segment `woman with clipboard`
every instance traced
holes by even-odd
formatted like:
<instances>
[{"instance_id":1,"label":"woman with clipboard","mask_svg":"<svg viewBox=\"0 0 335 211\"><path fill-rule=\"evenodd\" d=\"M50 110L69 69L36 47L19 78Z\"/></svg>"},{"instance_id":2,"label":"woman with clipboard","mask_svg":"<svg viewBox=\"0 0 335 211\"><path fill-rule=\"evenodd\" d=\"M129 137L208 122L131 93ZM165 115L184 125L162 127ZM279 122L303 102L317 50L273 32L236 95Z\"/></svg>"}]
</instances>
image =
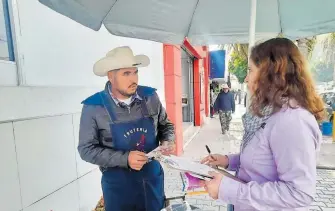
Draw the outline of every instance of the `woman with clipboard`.
<instances>
[{"instance_id":1,"label":"woman with clipboard","mask_svg":"<svg viewBox=\"0 0 335 211\"><path fill-rule=\"evenodd\" d=\"M274 38L258 45L252 49L249 66L249 73L246 79L251 96L250 111L243 116L243 124L245 131L241 145L241 150L239 154L227 155L210 155L201 162L223 167L237 172L237 177L246 182L245 184L216 173L210 174L215 178L210 181L205 182L205 187L211 197L233 205L235 211L244 210L252 211L263 210L308 211L308 207L313 201L316 190L316 154L320 147L322 138L317 121L324 119L324 110L322 101L316 92L304 58L294 43L286 38Z\"/></svg>"}]
</instances>

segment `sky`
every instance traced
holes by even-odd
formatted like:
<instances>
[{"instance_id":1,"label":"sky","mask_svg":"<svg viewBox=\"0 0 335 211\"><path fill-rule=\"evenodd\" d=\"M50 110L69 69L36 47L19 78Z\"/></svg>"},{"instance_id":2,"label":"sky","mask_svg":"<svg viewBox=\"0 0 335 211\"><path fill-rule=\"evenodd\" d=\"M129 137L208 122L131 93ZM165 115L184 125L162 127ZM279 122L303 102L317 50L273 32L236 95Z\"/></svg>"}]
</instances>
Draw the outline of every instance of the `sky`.
<instances>
[{"instance_id":1,"label":"sky","mask_svg":"<svg viewBox=\"0 0 335 211\"><path fill-rule=\"evenodd\" d=\"M219 50L219 45L209 45L209 51Z\"/></svg>"}]
</instances>

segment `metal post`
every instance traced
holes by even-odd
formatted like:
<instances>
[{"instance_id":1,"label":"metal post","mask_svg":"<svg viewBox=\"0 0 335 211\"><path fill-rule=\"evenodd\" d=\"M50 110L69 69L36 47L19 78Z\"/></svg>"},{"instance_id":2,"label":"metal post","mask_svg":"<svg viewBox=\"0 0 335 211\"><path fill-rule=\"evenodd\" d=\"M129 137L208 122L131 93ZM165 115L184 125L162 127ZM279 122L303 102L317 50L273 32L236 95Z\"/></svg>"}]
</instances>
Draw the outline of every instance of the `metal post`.
<instances>
[{"instance_id":1,"label":"metal post","mask_svg":"<svg viewBox=\"0 0 335 211\"><path fill-rule=\"evenodd\" d=\"M250 59L250 56L251 50L255 43L256 24L256 20L257 16L256 11L257 13L257 0L251 0L251 10L250 15L249 36L249 40L248 57L248 63ZM247 112L249 110L250 102L250 93L248 89L247 92L246 108Z\"/></svg>"},{"instance_id":2,"label":"metal post","mask_svg":"<svg viewBox=\"0 0 335 211\"><path fill-rule=\"evenodd\" d=\"M250 56L250 52L252 45L253 47L255 43L256 23L257 13L256 15L257 9L257 0L251 0L251 7L250 18L249 35L249 54Z\"/></svg>"}]
</instances>

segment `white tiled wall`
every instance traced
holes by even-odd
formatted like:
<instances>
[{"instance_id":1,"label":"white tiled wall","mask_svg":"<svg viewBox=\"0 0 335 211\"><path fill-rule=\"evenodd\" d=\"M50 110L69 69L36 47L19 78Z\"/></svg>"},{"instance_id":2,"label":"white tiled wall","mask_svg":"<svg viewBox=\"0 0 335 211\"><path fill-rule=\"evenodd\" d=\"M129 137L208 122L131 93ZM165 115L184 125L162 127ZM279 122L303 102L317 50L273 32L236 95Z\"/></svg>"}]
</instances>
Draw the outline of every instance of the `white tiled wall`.
<instances>
[{"instance_id":1,"label":"white tiled wall","mask_svg":"<svg viewBox=\"0 0 335 211\"><path fill-rule=\"evenodd\" d=\"M77 151L79 127L80 113L42 118L0 124L0 140L1 144L0 151L0 211L9 211L91 211L95 206L102 194L100 182L101 180L101 174L98 168L81 160Z\"/></svg>"},{"instance_id":2,"label":"white tiled wall","mask_svg":"<svg viewBox=\"0 0 335 211\"><path fill-rule=\"evenodd\" d=\"M79 138L79 134L80 116L81 116L80 113L78 113L73 115L74 134L75 140L75 150L77 169L77 176L80 177L95 169L97 169L97 166L96 166L84 161L81 159L77 149Z\"/></svg>"},{"instance_id":3,"label":"white tiled wall","mask_svg":"<svg viewBox=\"0 0 335 211\"><path fill-rule=\"evenodd\" d=\"M43 197L53 192L71 182L77 178L76 171L76 167L74 141L72 121L72 115L63 115L65 116L60 116L38 119L16 122L14 124L14 128L18 161L19 167L23 207L26 207Z\"/></svg>"},{"instance_id":4,"label":"white tiled wall","mask_svg":"<svg viewBox=\"0 0 335 211\"><path fill-rule=\"evenodd\" d=\"M19 181L17 167L13 130L12 123L7 123L3 124L0 124L0 141L1 145L0 150L0 211L19 211L22 207L21 202Z\"/></svg>"},{"instance_id":5,"label":"white tiled wall","mask_svg":"<svg viewBox=\"0 0 335 211\"><path fill-rule=\"evenodd\" d=\"M51 195L50 195L39 201L34 204L33 204L28 207L23 209L23 211L78 211L79 209L78 183L75 181ZM85 211L91 211L89 209Z\"/></svg>"},{"instance_id":6,"label":"white tiled wall","mask_svg":"<svg viewBox=\"0 0 335 211\"><path fill-rule=\"evenodd\" d=\"M95 207L102 194L101 185L101 174L98 168L95 170L78 179L80 207L79 210L82 211L91 211L93 206L94 207Z\"/></svg>"}]
</instances>

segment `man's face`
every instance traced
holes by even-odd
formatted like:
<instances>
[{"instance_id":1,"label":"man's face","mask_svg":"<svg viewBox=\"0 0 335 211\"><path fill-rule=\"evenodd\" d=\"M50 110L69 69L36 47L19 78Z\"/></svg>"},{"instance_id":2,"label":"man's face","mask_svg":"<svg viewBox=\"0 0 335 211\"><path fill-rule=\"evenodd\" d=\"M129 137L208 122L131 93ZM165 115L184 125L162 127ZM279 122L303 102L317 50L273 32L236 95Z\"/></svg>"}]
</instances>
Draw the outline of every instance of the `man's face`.
<instances>
[{"instance_id":1,"label":"man's face","mask_svg":"<svg viewBox=\"0 0 335 211\"><path fill-rule=\"evenodd\" d=\"M225 88L222 90L226 93L230 90L226 88Z\"/></svg>"},{"instance_id":2,"label":"man's face","mask_svg":"<svg viewBox=\"0 0 335 211\"><path fill-rule=\"evenodd\" d=\"M110 71L108 74L109 81L110 81L112 85L112 89L116 91L120 94L126 98L127 98L135 94L137 89L138 83L138 72L137 68L126 68L118 70Z\"/></svg>"}]
</instances>

